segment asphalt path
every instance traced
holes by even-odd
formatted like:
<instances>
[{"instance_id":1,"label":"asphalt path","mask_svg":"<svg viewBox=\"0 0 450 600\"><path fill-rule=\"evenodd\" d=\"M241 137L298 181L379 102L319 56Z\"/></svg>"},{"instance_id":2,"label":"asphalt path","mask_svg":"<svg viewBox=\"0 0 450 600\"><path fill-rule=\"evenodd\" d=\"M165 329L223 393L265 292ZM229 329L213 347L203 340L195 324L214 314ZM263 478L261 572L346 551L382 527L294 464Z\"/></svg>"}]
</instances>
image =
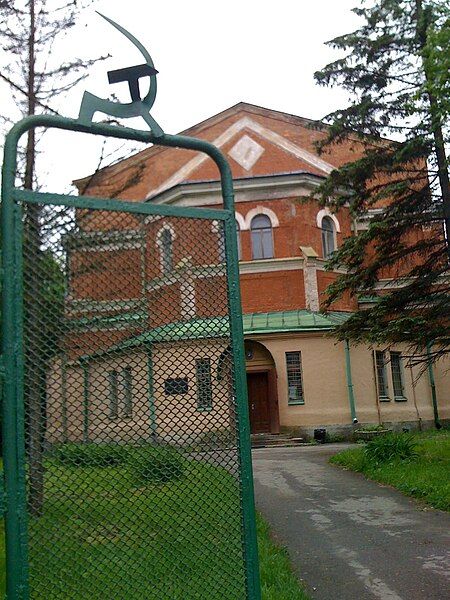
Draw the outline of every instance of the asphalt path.
<instances>
[{"instance_id":1,"label":"asphalt path","mask_svg":"<svg viewBox=\"0 0 450 600\"><path fill-rule=\"evenodd\" d=\"M450 516L440 511L422 507L396 490L367 480L362 476L328 464L328 458L344 446L340 444L308 447L258 449L253 451L256 501L258 508L270 523L277 539L287 547L294 567L314 600L450 600Z\"/></svg>"}]
</instances>

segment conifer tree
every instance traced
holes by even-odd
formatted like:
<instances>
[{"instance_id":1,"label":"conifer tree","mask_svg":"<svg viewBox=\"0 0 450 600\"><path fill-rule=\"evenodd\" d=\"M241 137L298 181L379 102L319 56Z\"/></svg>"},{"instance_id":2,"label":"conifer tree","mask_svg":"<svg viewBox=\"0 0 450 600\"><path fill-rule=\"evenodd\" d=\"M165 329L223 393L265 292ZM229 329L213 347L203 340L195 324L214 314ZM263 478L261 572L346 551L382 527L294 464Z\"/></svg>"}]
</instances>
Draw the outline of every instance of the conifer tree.
<instances>
[{"instance_id":1,"label":"conifer tree","mask_svg":"<svg viewBox=\"0 0 450 600\"><path fill-rule=\"evenodd\" d=\"M44 496L44 474L43 457L45 437L46 403L46 377L50 361L58 351L58 340L62 331L64 279L60 265L46 243L49 231L55 222L64 220L63 212L31 203L24 207L24 299L25 357L26 437L29 468L29 507L32 514L38 516L42 511ZM67 62L61 62L55 49L56 42L73 28L78 14L91 1L63 0L6 0L0 2L0 36L7 61L0 70L0 77L9 87L18 115L24 117L42 113L57 113L54 103L59 96L66 93L87 75L87 68L100 59L76 58ZM24 149L20 149L18 175L24 189L40 188L36 175L37 141L35 129L30 129L27 135ZM9 126L9 119L3 115L4 125Z\"/></svg>"},{"instance_id":2,"label":"conifer tree","mask_svg":"<svg viewBox=\"0 0 450 600\"><path fill-rule=\"evenodd\" d=\"M358 311L336 331L340 339L388 344L406 341L417 362L438 358L450 351L450 322L449 277L450 196L448 150L450 132L449 71L450 7L447 1L419 0L365 0L353 11L365 21L358 30L331 40L328 44L346 54L314 75L318 84L329 86L340 85L350 92L352 99L348 107L330 114L324 119L330 126L325 140L317 146L321 153L349 136L363 144L363 157L333 171L319 188L319 201L335 209L347 204L354 219L367 224L363 230L346 239L330 261L329 268L341 267L346 271L327 290L327 308L347 291L354 295L378 293L378 300L372 308ZM396 289L383 289L382 279L396 277Z\"/></svg>"}]
</instances>

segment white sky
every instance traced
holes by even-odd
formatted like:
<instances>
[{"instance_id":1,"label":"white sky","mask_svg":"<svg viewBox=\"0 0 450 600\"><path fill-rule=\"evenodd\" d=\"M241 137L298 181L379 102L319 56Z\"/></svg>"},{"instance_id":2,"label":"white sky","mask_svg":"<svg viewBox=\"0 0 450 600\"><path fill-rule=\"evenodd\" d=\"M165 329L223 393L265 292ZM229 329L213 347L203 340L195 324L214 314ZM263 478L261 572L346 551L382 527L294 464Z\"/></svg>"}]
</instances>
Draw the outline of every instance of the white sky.
<instances>
[{"instance_id":1,"label":"white sky","mask_svg":"<svg viewBox=\"0 0 450 600\"><path fill-rule=\"evenodd\" d=\"M277 0L229 0L222 2L207 0L162 0L151 2L135 0L99 0L80 16L79 22L59 48L62 57L93 56L110 53L112 58L92 68L89 77L56 107L64 115L76 118L84 88L104 98L115 91L123 101L128 101L127 84L108 86L106 71L141 63L142 57L129 41L96 14L94 8L118 22L139 39L150 52L158 72L158 94L151 113L166 133L177 133L241 101L315 119L346 104L347 94L340 90L318 87L314 82L312 74L339 55L325 46L325 41L356 28L360 20L349 10L358 4L358 0ZM97 168L100 142L88 136L50 132L43 137L41 149L46 148L39 161L41 174L45 172L45 188L52 191L68 191L71 180L88 174ZM144 129L146 124L134 121L133 126Z\"/></svg>"}]
</instances>

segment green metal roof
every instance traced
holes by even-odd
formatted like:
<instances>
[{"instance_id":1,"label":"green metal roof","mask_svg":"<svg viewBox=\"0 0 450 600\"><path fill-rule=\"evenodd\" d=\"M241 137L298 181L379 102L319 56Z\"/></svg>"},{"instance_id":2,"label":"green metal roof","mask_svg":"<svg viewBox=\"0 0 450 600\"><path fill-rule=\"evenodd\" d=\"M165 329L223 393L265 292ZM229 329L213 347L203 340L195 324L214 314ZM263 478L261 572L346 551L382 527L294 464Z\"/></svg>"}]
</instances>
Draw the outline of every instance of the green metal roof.
<instances>
[{"instance_id":1,"label":"green metal roof","mask_svg":"<svg viewBox=\"0 0 450 600\"><path fill-rule=\"evenodd\" d=\"M289 311L243 314L243 327L245 335L279 333L285 332L328 331L348 319L351 313L345 312L333 311L325 314L317 313L307 310L299 310L295 311ZM154 328L137 336L132 337L110 348L105 352L97 353L91 357L103 355L110 352L121 351L134 348L148 343L228 337L230 330L228 316L197 318L188 321L171 323Z\"/></svg>"},{"instance_id":2,"label":"green metal roof","mask_svg":"<svg viewBox=\"0 0 450 600\"><path fill-rule=\"evenodd\" d=\"M259 333L273 333L289 331L300 331L331 330L337 325L348 319L351 313L348 313L335 311L324 314L304 309L303 310L261 313L247 314L243 316L243 325L245 334Z\"/></svg>"},{"instance_id":3,"label":"green metal roof","mask_svg":"<svg viewBox=\"0 0 450 600\"><path fill-rule=\"evenodd\" d=\"M380 296L374 295L364 295L358 297L358 302L361 303L377 303L381 301L381 300Z\"/></svg>"}]
</instances>

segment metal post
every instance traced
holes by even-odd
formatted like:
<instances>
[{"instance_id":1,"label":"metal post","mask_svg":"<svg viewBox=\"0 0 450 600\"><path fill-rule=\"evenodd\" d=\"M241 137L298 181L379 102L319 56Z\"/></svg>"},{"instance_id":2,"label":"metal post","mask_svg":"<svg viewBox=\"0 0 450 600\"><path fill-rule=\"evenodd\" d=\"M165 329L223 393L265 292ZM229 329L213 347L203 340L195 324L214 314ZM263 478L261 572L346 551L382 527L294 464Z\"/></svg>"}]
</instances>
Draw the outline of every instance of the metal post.
<instances>
[{"instance_id":1,"label":"metal post","mask_svg":"<svg viewBox=\"0 0 450 600\"><path fill-rule=\"evenodd\" d=\"M152 350L151 345L148 345L147 349L148 389L148 396L150 416L151 437L155 442L157 437L157 425L155 405L154 395L153 374L153 367Z\"/></svg>"},{"instance_id":2,"label":"metal post","mask_svg":"<svg viewBox=\"0 0 450 600\"><path fill-rule=\"evenodd\" d=\"M442 428L439 418L436 389L435 383L433 366L431 356L431 344L427 344L427 356L428 358L427 363L429 379L431 391L433 408L435 426L437 430Z\"/></svg>"},{"instance_id":3,"label":"metal post","mask_svg":"<svg viewBox=\"0 0 450 600\"><path fill-rule=\"evenodd\" d=\"M241 468L244 536L245 536L246 578L248 598L252 600L260 600L261 596L259 576L259 566L257 540L255 522L256 524L250 437L250 427L248 409L246 374L245 367L243 325L240 292L238 254L235 218L234 215L225 221L225 242L229 260L226 263L228 282L228 295L232 348L233 362L235 366L234 375L235 379L234 383L238 414L237 424L239 431L239 455ZM233 206L233 197L227 201Z\"/></svg>"},{"instance_id":4,"label":"metal post","mask_svg":"<svg viewBox=\"0 0 450 600\"><path fill-rule=\"evenodd\" d=\"M89 364L86 360L82 362L83 376L83 443L89 443L89 379Z\"/></svg>"},{"instance_id":5,"label":"metal post","mask_svg":"<svg viewBox=\"0 0 450 600\"><path fill-rule=\"evenodd\" d=\"M345 341L345 348L346 370L346 376L348 391L348 397L350 408L351 418L353 423L357 423L358 421L356 414L355 401L351 369L350 348L348 338Z\"/></svg>"},{"instance_id":6,"label":"metal post","mask_svg":"<svg viewBox=\"0 0 450 600\"><path fill-rule=\"evenodd\" d=\"M10 600L24 600L28 599L26 511L25 465L24 422L20 417L23 410L23 360L21 310L22 290L21 286L22 258L21 239L16 239L17 235L21 235L22 221L22 210L14 205L13 194L16 169L16 149L14 141L5 139L5 156L2 173L2 201L1 220L3 249L2 258L3 277L2 282L2 349L4 366L3 409L2 421L5 498L6 591L7 597Z\"/></svg>"}]
</instances>

